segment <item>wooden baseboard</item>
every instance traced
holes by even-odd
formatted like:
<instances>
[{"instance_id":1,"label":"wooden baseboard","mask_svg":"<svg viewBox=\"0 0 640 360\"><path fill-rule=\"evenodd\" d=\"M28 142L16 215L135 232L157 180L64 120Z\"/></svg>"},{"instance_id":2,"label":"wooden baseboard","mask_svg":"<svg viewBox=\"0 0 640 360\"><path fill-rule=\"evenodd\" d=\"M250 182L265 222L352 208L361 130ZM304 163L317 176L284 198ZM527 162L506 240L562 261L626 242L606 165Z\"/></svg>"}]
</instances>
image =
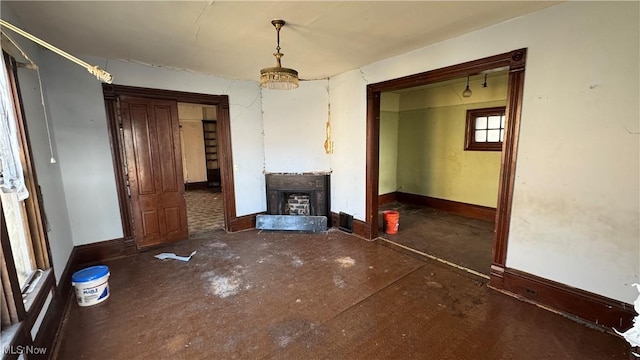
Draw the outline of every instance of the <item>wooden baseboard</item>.
<instances>
[{"instance_id":1,"label":"wooden baseboard","mask_svg":"<svg viewBox=\"0 0 640 360\"><path fill-rule=\"evenodd\" d=\"M566 315L573 316L610 331L611 328L626 330L632 326L635 313L633 305L618 301L580 289L575 288L527 273L513 269L505 268L501 277L492 274L489 286L496 289L510 294L516 297L528 300Z\"/></svg>"},{"instance_id":2,"label":"wooden baseboard","mask_svg":"<svg viewBox=\"0 0 640 360\"><path fill-rule=\"evenodd\" d=\"M70 296L64 297L60 294L56 294L53 298L49 305L38 332L33 342L34 347L47 349L46 353L39 356L34 357L34 359L51 359L55 350L56 342L62 326L67 304ZM66 281L61 278L60 282ZM33 358L29 355L29 359Z\"/></svg>"},{"instance_id":3,"label":"wooden baseboard","mask_svg":"<svg viewBox=\"0 0 640 360\"><path fill-rule=\"evenodd\" d=\"M85 265L92 264L103 261L128 256L137 253L137 250L134 239L126 239L120 238L118 239L108 240L74 247L75 253L75 263L79 265Z\"/></svg>"},{"instance_id":4,"label":"wooden baseboard","mask_svg":"<svg viewBox=\"0 0 640 360\"><path fill-rule=\"evenodd\" d=\"M74 247L72 250L66 265L60 277L60 280L57 285L57 290L60 297L65 299L69 297L72 288L71 281L72 274L79 269L79 265L77 262L77 247Z\"/></svg>"},{"instance_id":5,"label":"wooden baseboard","mask_svg":"<svg viewBox=\"0 0 640 360\"><path fill-rule=\"evenodd\" d=\"M366 222L353 218L353 234L362 237L366 239L371 239L371 235L369 226ZM339 213L331 212L332 227L339 227Z\"/></svg>"},{"instance_id":6,"label":"wooden baseboard","mask_svg":"<svg viewBox=\"0 0 640 360\"><path fill-rule=\"evenodd\" d=\"M197 182L185 183L185 190L191 190L208 189L208 182L206 181L202 181L204 182Z\"/></svg>"},{"instance_id":7,"label":"wooden baseboard","mask_svg":"<svg viewBox=\"0 0 640 360\"><path fill-rule=\"evenodd\" d=\"M230 219L229 224L229 231L232 232L247 230L255 228L256 224L256 216L259 214L266 214L263 212L259 213L251 214Z\"/></svg>"},{"instance_id":8,"label":"wooden baseboard","mask_svg":"<svg viewBox=\"0 0 640 360\"><path fill-rule=\"evenodd\" d=\"M406 193L400 192L396 192L396 201L416 205L425 206L468 217L490 221L495 221L496 215L496 209L494 208L448 200L441 199L420 195Z\"/></svg>"},{"instance_id":9,"label":"wooden baseboard","mask_svg":"<svg viewBox=\"0 0 640 360\"><path fill-rule=\"evenodd\" d=\"M396 198L397 192L391 192L393 193L382 194L384 195L379 195L378 200L378 205L380 206L395 202L398 200Z\"/></svg>"}]
</instances>

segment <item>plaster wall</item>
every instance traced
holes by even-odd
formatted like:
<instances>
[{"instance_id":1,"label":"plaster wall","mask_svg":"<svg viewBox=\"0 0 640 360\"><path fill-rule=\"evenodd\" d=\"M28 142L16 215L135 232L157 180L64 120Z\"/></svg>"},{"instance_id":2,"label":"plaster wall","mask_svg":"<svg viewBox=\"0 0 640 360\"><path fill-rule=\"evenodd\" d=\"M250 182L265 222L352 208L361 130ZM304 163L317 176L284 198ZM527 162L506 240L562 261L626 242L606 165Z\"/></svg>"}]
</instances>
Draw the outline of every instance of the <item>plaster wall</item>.
<instances>
[{"instance_id":1,"label":"plaster wall","mask_svg":"<svg viewBox=\"0 0 640 360\"><path fill-rule=\"evenodd\" d=\"M47 93L50 103L51 119L55 130L61 168L74 245L79 245L122 237L122 232L104 103L101 84L83 69L51 53L46 53L45 64L48 69L46 80ZM114 84L229 96L236 209L238 216L259 212L265 209L263 168L264 154L262 131L260 88L257 82L231 79L123 61L97 58L85 58L89 62L97 65L114 75Z\"/></svg>"},{"instance_id":2,"label":"plaster wall","mask_svg":"<svg viewBox=\"0 0 640 360\"><path fill-rule=\"evenodd\" d=\"M639 4L635 2L568 2L467 34L463 36L365 66L331 78L332 109L340 109L334 113L336 150L332 185L341 194L332 200L333 211L352 212L357 219L364 220L365 204L366 108L366 85L465 62L521 48L528 48L516 175L506 266L631 304L638 294L630 285L639 281L640 255L640 219L639 82Z\"/></svg>"}]
</instances>

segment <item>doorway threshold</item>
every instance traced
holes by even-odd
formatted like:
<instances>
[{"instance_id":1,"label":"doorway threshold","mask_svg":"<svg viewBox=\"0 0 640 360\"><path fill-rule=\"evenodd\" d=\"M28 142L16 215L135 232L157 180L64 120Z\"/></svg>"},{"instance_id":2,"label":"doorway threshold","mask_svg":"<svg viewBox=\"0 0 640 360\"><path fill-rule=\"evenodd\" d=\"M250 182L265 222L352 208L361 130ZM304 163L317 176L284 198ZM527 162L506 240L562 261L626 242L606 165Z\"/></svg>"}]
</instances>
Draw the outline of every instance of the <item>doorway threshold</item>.
<instances>
[{"instance_id":1,"label":"doorway threshold","mask_svg":"<svg viewBox=\"0 0 640 360\"><path fill-rule=\"evenodd\" d=\"M398 243L384 238L383 237L379 237L374 240L382 240L393 245L420 255L425 257L442 263L456 268L482 278L489 280L491 278L486 274L484 274L475 270L462 266L446 260L424 252L420 251Z\"/></svg>"}]
</instances>

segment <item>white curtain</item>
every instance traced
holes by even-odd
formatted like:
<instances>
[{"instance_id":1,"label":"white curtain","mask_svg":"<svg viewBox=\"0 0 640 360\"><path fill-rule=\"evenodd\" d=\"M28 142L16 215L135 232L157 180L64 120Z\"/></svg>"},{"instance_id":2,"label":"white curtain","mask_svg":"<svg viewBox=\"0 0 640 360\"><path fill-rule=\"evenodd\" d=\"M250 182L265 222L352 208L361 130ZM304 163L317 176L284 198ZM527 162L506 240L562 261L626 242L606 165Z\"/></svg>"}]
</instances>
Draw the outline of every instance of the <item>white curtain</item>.
<instances>
[{"instance_id":1,"label":"white curtain","mask_svg":"<svg viewBox=\"0 0 640 360\"><path fill-rule=\"evenodd\" d=\"M4 58L2 55L2 67L0 70L0 190L6 193L11 192L15 192L20 202L28 197L28 192L25 186L24 177L22 166L20 159L20 154L14 108Z\"/></svg>"}]
</instances>

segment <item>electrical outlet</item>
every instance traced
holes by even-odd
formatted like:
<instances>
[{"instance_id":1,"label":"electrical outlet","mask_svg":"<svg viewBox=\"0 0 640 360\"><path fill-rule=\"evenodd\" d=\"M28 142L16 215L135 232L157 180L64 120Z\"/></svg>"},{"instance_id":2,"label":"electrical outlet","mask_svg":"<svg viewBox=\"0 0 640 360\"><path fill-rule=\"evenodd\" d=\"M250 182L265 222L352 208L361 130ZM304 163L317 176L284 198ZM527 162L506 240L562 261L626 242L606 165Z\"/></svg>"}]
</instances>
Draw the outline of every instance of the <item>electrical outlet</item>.
<instances>
[{"instance_id":1,"label":"electrical outlet","mask_svg":"<svg viewBox=\"0 0 640 360\"><path fill-rule=\"evenodd\" d=\"M525 288L525 292L527 296L532 297L536 297L538 294L537 290L536 290L529 288Z\"/></svg>"}]
</instances>

